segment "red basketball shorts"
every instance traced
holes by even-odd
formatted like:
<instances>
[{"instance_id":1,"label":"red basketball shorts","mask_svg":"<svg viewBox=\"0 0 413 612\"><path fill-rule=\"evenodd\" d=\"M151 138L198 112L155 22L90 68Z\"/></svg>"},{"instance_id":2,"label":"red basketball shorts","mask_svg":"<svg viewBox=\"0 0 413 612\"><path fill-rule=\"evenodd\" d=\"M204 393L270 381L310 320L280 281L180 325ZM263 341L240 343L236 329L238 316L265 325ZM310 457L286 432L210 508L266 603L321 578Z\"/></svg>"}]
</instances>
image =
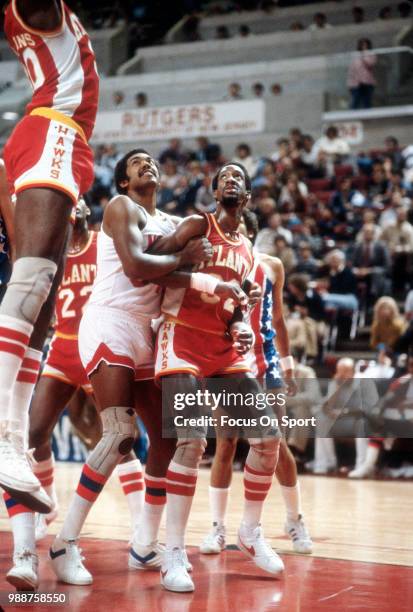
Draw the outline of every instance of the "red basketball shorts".
<instances>
[{"instance_id":1,"label":"red basketball shorts","mask_svg":"<svg viewBox=\"0 0 413 612\"><path fill-rule=\"evenodd\" d=\"M40 187L49 187L67 194L76 205L79 196L87 192L92 185L94 173L93 164L93 152L84 138L82 129L71 119L52 109L36 109L32 112L47 110L49 117L33 114L25 116L16 126L5 146L4 157L8 179L10 192L16 194L26 189Z\"/></svg>"},{"instance_id":2,"label":"red basketball shorts","mask_svg":"<svg viewBox=\"0 0 413 612\"><path fill-rule=\"evenodd\" d=\"M193 374L198 377L223 376L234 373L248 372L249 368L243 356L236 352L230 339L184 326L167 319L160 327L157 336L155 364L155 378L158 379L163 376L187 372Z\"/></svg>"},{"instance_id":3,"label":"red basketball shorts","mask_svg":"<svg viewBox=\"0 0 413 612\"><path fill-rule=\"evenodd\" d=\"M79 353L77 337L62 337L58 335L54 335L52 339L46 363L43 370L42 375L60 380L76 388L81 387L88 393L92 392L91 386L81 361Z\"/></svg>"}]
</instances>

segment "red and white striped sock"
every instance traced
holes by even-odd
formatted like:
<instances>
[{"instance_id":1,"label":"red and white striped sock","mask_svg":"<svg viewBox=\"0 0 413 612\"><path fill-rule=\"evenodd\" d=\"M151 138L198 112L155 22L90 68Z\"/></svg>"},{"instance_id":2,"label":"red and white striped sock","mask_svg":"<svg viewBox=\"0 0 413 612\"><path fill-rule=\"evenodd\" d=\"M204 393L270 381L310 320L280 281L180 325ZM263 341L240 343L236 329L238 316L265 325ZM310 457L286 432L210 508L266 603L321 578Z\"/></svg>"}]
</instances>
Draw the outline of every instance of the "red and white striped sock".
<instances>
[{"instance_id":1,"label":"red and white striped sock","mask_svg":"<svg viewBox=\"0 0 413 612\"><path fill-rule=\"evenodd\" d=\"M255 528L260 522L263 505L271 486L273 478L273 472L258 471L250 466L247 459L244 470L244 509L242 523L248 528Z\"/></svg>"},{"instance_id":2,"label":"red and white striped sock","mask_svg":"<svg viewBox=\"0 0 413 612\"><path fill-rule=\"evenodd\" d=\"M33 470L36 476L39 480L42 486L53 502L53 509L54 513L57 510L58 504L57 496L55 488L54 479L54 472L55 462L52 454L48 459L36 462L34 466Z\"/></svg>"},{"instance_id":3,"label":"red and white striped sock","mask_svg":"<svg viewBox=\"0 0 413 612\"><path fill-rule=\"evenodd\" d=\"M166 478L154 477L146 473L145 476L145 500L143 506L140 523L136 535L138 542L143 545L149 545L158 540L159 529L163 513L166 503Z\"/></svg>"},{"instance_id":4,"label":"red and white striped sock","mask_svg":"<svg viewBox=\"0 0 413 612\"><path fill-rule=\"evenodd\" d=\"M118 464L116 469L124 493L126 497L132 520L132 528L135 529L141 516L144 496L144 486L142 470L142 466L138 458L124 463Z\"/></svg>"},{"instance_id":5,"label":"red and white striped sock","mask_svg":"<svg viewBox=\"0 0 413 612\"><path fill-rule=\"evenodd\" d=\"M3 493L3 496L10 521L13 536L14 548L14 552L20 552L27 549L34 553L36 549L35 542L35 532L34 513L28 508L17 502L7 493Z\"/></svg>"},{"instance_id":6,"label":"red and white striped sock","mask_svg":"<svg viewBox=\"0 0 413 612\"><path fill-rule=\"evenodd\" d=\"M9 417L9 409L12 398L12 390L17 378L30 338L33 328L31 324L16 318L0 314L0 422L8 421Z\"/></svg>"},{"instance_id":7,"label":"red and white striped sock","mask_svg":"<svg viewBox=\"0 0 413 612\"><path fill-rule=\"evenodd\" d=\"M28 432L29 410L32 397L39 373L42 358L42 354L40 351L27 347L13 390L9 411L9 426L10 432L20 437L26 446Z\"/></svg>"},{"instance_id":8,"label":"red and white striped sock","mask_svg":"<svg viewBox=\"0 0 413 612\"><path fill-rule=\"evenodd\" d=\"M189 468L181 465L172 460L167 471L166 482L167 504L166 527L166 545L169 550L175 547L183 548L186 528L195 491L198 472L198 468Z\"/></svg>"}]
</instances>

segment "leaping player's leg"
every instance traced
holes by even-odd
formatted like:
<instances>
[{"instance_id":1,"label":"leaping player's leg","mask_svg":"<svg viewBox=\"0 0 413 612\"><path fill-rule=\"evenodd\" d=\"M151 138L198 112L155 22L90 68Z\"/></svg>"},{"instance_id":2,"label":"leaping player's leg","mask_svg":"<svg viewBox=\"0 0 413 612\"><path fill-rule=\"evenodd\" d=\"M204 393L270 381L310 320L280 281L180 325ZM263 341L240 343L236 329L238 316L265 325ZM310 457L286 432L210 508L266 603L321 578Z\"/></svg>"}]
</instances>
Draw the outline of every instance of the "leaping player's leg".
<instances>
[{"instance_id":1,"label":"leaping player's leg","mask_svg":"<svg viewBox=\"0 0 413 612\"><path fill-rule=\"evenodd\" d=\"M300 484L297 477L296 461L287 444L283 438L280 445L279 458L275 474L279 482L287 513L285 528L285 532L291 538L295 552L307 554L311 553L313 549L313 544L310 536L304 523L301 505L301 499Z\"/></svg>"},{"instance_id":2,"label":"leaping player's leg","mask_svg":"<svg viewBox=\"0 0 413 612\"><path fill-rule=\"evenodd\" d=\"M68 231L72 202L71 198L62 192L46 189L26 189L17 195L16 214L16 261L7 291L0 307L0 425L2 433L0 440L0 485L7 489L19 500L20 490L25 492L24 500L26 504L36 507L40 484L32 473L22 448L13 435L11 421L18 428L28 409L27 402L12 402L13 388L29 346L29 342L43 306L49 296L58 267L63 255ZM35 347L31 341L30 346L36 350L40 348L40 338L36 338ZM37 353L28 353L26 358L31 359ZM46 500L45 507L49 508Z\"/></svg>"},{"instance_id":3,"label":"leaping player's leg","mask_svg":"<svg viewBox=\"0 0 413 612\"><path fill-rule=\"evenodd\" d=\"M58 578L64 582L81 585L92 583L93 578L83 565L79 549L76 543L88 514L104 485L116 466L131 450L134 442L135 424L134 399L134 369L122 366L110 366L103 362L91 376L91 380L103 424L103 436L89 456L83 468L78 487L71 503L60 533L55 540L50 550L50 556L54 570Z\"/></svg>"},{"instance_id":4,"label":"leaping player's leg","mask_svg":"<svg viewBox=\"0 0 413 612\"><path fill-rule=\"evenodd\" d=\"M204 554L214 554L219 553L225 549L225 534L226 532L225 521L233 469L233 462L236 450L237 442L237 438L232 437L222 437L217 429L216 448L215 454L211 470L211 474L209 490L209 502L212 518L212 529L204 539L200 546L200 552Z\"/></svg>"}]
</instances>

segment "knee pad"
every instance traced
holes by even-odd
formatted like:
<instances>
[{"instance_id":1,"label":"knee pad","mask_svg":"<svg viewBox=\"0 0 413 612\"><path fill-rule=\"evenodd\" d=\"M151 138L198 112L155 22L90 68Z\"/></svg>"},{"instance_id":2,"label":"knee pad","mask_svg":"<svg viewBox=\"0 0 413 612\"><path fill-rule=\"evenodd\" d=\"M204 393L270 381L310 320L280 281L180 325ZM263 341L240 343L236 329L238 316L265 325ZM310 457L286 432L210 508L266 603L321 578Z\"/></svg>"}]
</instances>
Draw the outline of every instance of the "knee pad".
<instances>
[{"instance_id":1,"label":"knee pad","mask_svg":"<svg viewBox=\"0 0 413 612\"><path fill-rule=\"evenodd\" d=\"M87 462L92 468L102 474L109 476L110 474L123 457L127 455L132 449L135 437L135 414L133 408L119 407L110 407L102 411L101 416L103 427L102 437L94 449L89 456Z\"/></svg>"},{"instance_id":2,"label":"knee pad","mask_svg":"<svg viewBox=\"0 0 413 612\"><path fill-rule=\"evenodd\" d=\"M57 265L52 261L44 258L32 257L22 257L15 262L7 290L2 303L1 312L6 315L23 320L33 325L36 321L41 309L49 294L57 269Z\"/></svg>"}]
</instances>

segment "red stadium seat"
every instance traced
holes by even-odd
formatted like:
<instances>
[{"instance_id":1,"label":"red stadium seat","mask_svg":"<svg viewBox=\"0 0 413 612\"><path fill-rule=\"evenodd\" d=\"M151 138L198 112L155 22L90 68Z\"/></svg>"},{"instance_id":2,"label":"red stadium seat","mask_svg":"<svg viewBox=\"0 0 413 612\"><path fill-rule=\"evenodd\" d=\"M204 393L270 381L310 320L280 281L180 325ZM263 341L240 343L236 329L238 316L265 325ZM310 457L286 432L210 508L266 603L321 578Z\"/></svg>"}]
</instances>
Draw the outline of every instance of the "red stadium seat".
<instances>
[{"instance_id":1,"label":"red stadium seat","mask_svg":"<svg viewBox=\"0 0 413 612\"><path fill-rule=\"evenodd\" d=\"M336 165L334 170L335 174L336 180L340 181L339 180L345 177L348 177L353 175L353 168L351 165L347 164L342 164L344 165Z\"/></svg>"},{"instance_id":2,"label":"red stadium seat","mask_svg":"<svg viewBox=\"0 0 413 612\"><path fill-rule=\"evenodd\" d=\"M334 191L319 191L314 193L314 195L323 203L327 204L330 200Z\"/></svg>"},{"instance_id":3,"label":"red stadium seat","mask_svg":"<svg viewBox=\"0 0 413 612\"><path fill-rule=\"evenodd\" d=\"M308 179L307 184L308 187L311 192L327 191L331 189L331 179Z\"/></svg>"}]
</instances>

